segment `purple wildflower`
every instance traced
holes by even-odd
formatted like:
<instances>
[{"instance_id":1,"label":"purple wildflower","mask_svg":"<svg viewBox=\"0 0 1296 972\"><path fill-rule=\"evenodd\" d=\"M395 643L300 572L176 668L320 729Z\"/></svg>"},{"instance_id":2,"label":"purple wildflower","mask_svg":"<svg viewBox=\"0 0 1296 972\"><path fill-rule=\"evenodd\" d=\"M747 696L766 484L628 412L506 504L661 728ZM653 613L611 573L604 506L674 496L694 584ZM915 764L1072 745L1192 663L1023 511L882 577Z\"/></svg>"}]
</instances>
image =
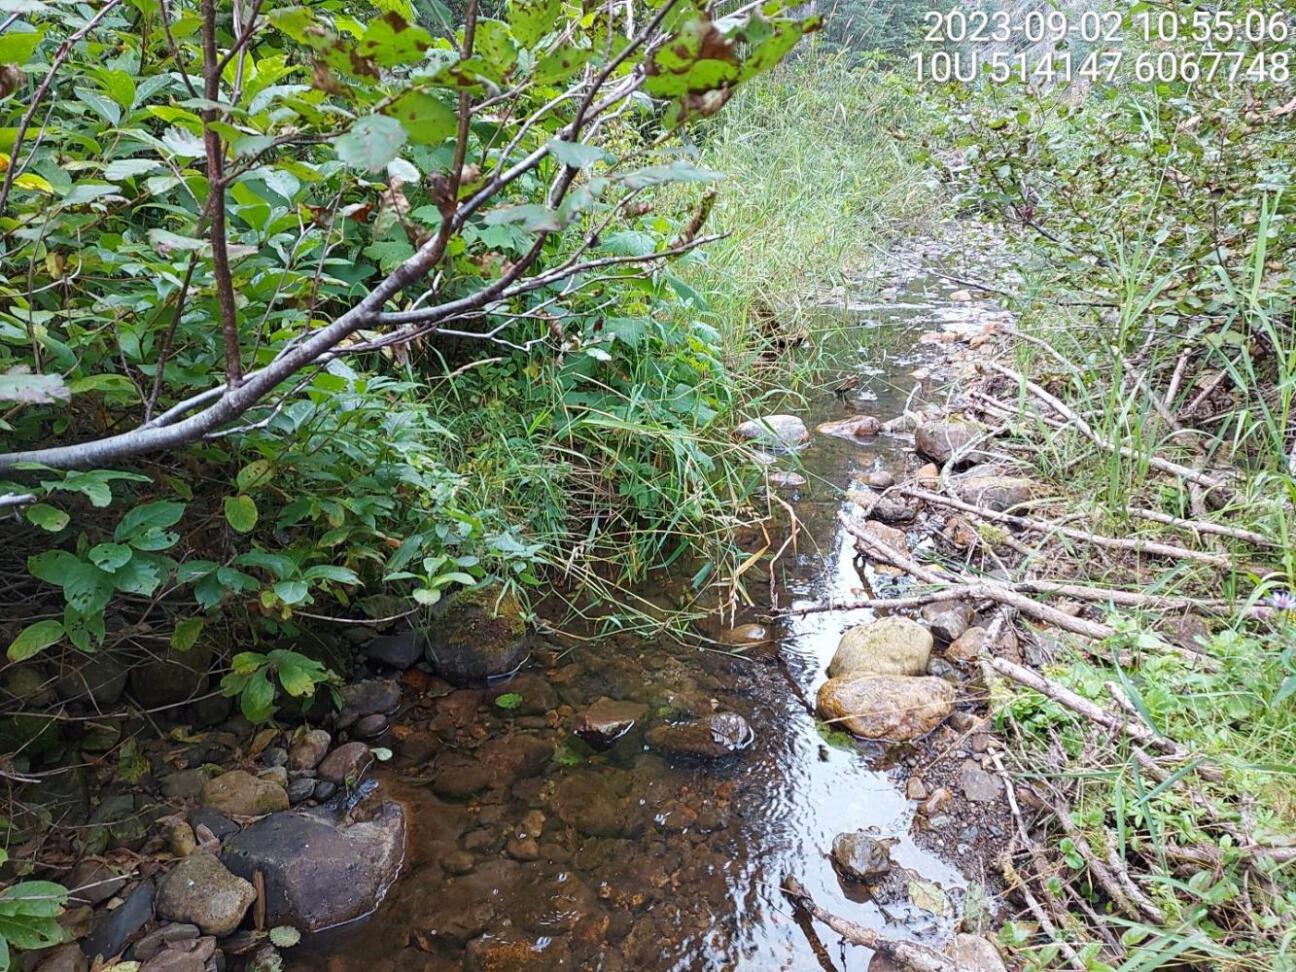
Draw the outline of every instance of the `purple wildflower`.
<instances>
[{"instance_id":1,"label":"purple wildflower","mask_svg":"<svg viewBox=\"0 0 1296 972\"><path fill-rule=\"evenodd\" d=\"M1288 612L1296 611L1296 594L1290 591L1284 590L1274 592L1268 599L1269 606L1279 611Z\"/></svg>"}]
</instances>

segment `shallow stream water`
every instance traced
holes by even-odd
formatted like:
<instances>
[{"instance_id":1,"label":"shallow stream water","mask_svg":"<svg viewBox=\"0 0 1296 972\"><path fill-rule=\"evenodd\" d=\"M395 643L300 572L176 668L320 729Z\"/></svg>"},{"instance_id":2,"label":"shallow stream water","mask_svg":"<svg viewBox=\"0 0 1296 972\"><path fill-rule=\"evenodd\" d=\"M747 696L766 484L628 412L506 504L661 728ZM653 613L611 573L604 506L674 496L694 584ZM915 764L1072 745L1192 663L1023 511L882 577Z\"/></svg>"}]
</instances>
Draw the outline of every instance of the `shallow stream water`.
<instances>
[{"instance_id":1,"label":"shallow stream water","mask_svg":"<svg viewBox=\"0 0 1296 972\"><path fill-rule=\"evenodd\" d=\"M486 690L455 690L406 676L406 707L387 742L395 753L382 785L409 809L410 845L403 876L377 914L289 957L289 968L347 972L503 969L866 969L870 953L837 946L837 935L800 915L781 891L783 876L793 874L826 909L896 936L942 944L954 928L966 883L960 871L912 837L915 808L886 753L823 731L809 707L842 631L868 613L809 614L770 628L771 643L735 652L628 637L541 647L513 682ZM826 389L812 393L801 412L809 426L859 413L887 419L903 412L933 345L919 342L921 332L979 323L972 305L950 299L958 285L920 269L896 267L877 301L835 312L844 326L834 340L857 357L859 382L841 398ZM851 597L862 586L852 546L836 519L853 476L879 469L901 475L912 461L909 440L884 435L853 442L815 433L796 461L808 484L780 491L802 522L796 548L774 566L774 590L782 608ZM602 697L646 704L648 723L720 710L741 713L756 731L751 748L717 763L668 758L646 749L637 730L604 753L594 753L570 733L574 716ZM902 889L913 879L939 886L951 905L942 915L917 906L905 894L875 895L839 878L828 855L835 834L861 829L896 840L890 851ZM736 623L761 620L756 609ZM502 692L515 708L495 704Z\"/></svg>"}]
</instances>

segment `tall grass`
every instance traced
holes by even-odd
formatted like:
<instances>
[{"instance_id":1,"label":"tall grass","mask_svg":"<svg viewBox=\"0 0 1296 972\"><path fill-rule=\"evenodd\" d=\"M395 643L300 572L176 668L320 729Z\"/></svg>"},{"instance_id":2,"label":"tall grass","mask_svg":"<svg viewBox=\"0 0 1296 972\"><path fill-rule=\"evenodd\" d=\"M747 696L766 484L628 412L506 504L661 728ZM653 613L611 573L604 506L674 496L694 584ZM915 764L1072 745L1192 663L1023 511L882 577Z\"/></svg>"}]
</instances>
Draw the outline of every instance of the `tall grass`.
<instances>
[{"instance_id":1,"label":"tall grass","mask_svg":"<svg viewBox=\"0 0 1296 972\"><path fill-rule=\"evenodd\" d=\"M924 108L904 79L854 55L812 45L793 60L745 87L716 119L698 132L704 164L725 176L708 228L731 233L688 270L688 278L711 302L727 346L732 351L761 350L805 326L810 305L858 271L889 239L908 231L933 211L938 194L927 167L920 162L907 135L925 122Z\"/></svg>"}]
</instances>

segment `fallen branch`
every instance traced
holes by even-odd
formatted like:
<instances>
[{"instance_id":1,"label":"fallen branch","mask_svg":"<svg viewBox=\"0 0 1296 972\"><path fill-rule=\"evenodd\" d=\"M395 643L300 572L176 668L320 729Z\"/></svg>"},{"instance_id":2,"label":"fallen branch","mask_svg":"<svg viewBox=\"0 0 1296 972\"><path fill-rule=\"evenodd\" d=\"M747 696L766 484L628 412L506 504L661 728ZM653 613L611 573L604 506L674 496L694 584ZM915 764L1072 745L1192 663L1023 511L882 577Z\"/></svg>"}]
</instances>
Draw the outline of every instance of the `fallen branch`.
<instances>
[{"instance_id":1,"label":"fallen branch","mask_svg":"<svg viewBox=\"0 0 1296 972\"><path fill-rule=\"evenodd\" d=\"M788 875L783 878L782 891L798 906L829 927L849 944L871 949L912 972L975 972L969 967L930 948L913 942L883 938L877 931L831 913L819 906L794 876Z\"/></svg>"},{"instance_id":2,"label":"fallen branch","mask_svg":"<svg viewBox=\"0 0 1296 972\"><path fill-rule=\"evenodd\" d=\"M1105 639L1114 633L1114 629L1105 624L1074 616L1035 601L1007 585L995 582L959 577L950 579L942 577L901 552L866 533L844 514L838 515L847 530L875 557L910 574L920 580L934 584L949 584L952 580L963 597L991 600L1015 608L1023 615L1072 633L1097 640Z\"/></svg>"},{"instance_id":3,"label":"fallen branch","mask_svg":"<svg viewBox=\"0 0 1296 972\"><path fill-rule=\"evenodd\" d=\"M1195 759L1194 755L1181 745L1156 733L1141 723L1132 721L1117 715L1030 669L1000 657L992 657L987 662L997 673L1050 699L1104 727L1124 734L1136 742L1159 750L1176 759L1187 761ZM1198 766L1197 771L1207 779L1221 778L1217 767Z\"/></svg>"},{"instance_id":4,"label":"fallen branch","mask_svg":"<svg viewBox=\"0 0 1296 972\"><path fill-rule=\"evenodd\" d=\"M1069 421L1087 438L1102 448L1127 458L1147 462L1149 466L1176 477L1209 489L1214 489L1225 485L1222 480L1186 466L1152 455L1143 454L1129 447L1111 443L1097 434L1084 418L1041 387L1014 370L993 361L987 360L982 363L987 367L1018 382L1036 397L1047 404Z\"/></svg>"},{"instance_id":5,"label":"fallen branch","mask_svg":"<svg viewBox=\"0 0 1296 972\"><path fill-rule=\"evenodd\" d=\"M950 507L989 520L1044 534L1052 533L1106 548L1196 561L1223 569L1231 569L1232 565L1228 558L1221 555L1192 550L1181 546L1136 539L1114 538L1043 521L1029 517L997 511L916 487L903 486L897 487L903 494L935 504Z\"/></svg>"},{"instance_id":6,"label":"fallen branch","mask_svg":"<svg viewBox=\"0 0 1296 972\"><path fill-rule=\"evenodd\" d=\"M1282 544L1256 532L1207 521L1185 519L1154 511L1131 507L1128 511L1133 516L1199 533L1211 534L1234 538L1258 546L1276 548Z\"/></svg>"}]
</instances>

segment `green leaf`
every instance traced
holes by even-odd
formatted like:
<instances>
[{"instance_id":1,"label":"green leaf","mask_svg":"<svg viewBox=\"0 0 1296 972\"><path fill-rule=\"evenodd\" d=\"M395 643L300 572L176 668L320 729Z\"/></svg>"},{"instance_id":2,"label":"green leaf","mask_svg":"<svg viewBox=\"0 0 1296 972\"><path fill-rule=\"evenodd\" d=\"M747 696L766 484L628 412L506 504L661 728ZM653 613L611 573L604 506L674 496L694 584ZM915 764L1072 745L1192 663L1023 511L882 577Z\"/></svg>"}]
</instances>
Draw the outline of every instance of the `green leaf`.
<instances>
[{"instance_id":1,"label":"green leaf","mask_svg":"<svg viewBox=\"0 0 1296 972\"><path fill-rule=\"evenodd\" d=\"M0 63L8 63L22 65L27 63L45 35L44 29L34 31L22 32L11 30L0 35Z\"/></svg>"},{"instance_id":2,"label":"green leaf","mask_svg":"<svg viewBox=\"0 0 1296 972\"><path fill-rule=\"evenodd\" d=\"M178 622L174 627L170 641L171 646L177 651L186 652L193 648L202 632L205 622L201 617L189 617Z\"/></svg>"},{"instance_id":3,"label":"green leaf","mask_svg":"<svg viewBox=\"0 0 1296 972\"><path fill-rule=\"evenodd\" d=\"M131 542L175 525L182 517L186 508L184 503L169 501L157 501L134 507L122 518L114 532L114 539L120 542Z\"/></svg>"},{"instance_id":4,"label":"green leaf","mask_svg":"<svg viewBox=\"0 0 1296 972\"><path fill-rule=\"evenodd\" d=\"M397 119L408 134L410 141L416 144L429 145L439 144L455 133L457 126L457 112L432 94L412 90L404 93L384 110L385 114Z\"/></svg>"},{"instance_id":5,"label":"green leaf","mask_svg":"<svg viewBox=\"0 0 1296 972\"><path fill-rule=\"evenodd\" d=\"M609 154L602 149L580 143L553 139L548 144L549 153L565 165L573 168L584 169L598 162L610 158Z\"/></svg>"},{"instance_id":6,"label":"green leaf","mask_svg":"<svg viewBox=\"0 0 1296 972\"><path fill-rule=\"evenodd\" d=\"M307 581L328 580L344 584L359 585L361 581L354 571L349 568L332 565L316 565L306 570L303 574L303 579Z\"/></svg>"},{"instance_id":7,"label":"green leaf","mask_svg":"<svg viewBox=\"0 0 1296 972\"><path fill-rule=\"evenodd\" d=\"M51 532L57 532L66 527L70 520L70 516L65 512L47 504L38 503L27 508L25 514L28 520L35 525Z\"/></svg>"},{"instance_id":8,"label":"green leaf","mask_svg":"<svg viewBox=\"0 0 1296 972\"><path fill-rule=\"evenodd\" d=\"M389 12L369 23L357 46L359 54L384 67L415 63L423 60L425 52L432 46L433 38L424 28L410 25L396 12Z\"/></svg>"},{"instance_id":9,"label":"green leaf","mask_svg":"<svg viewBox=\"0 0 1296 972\"><path fill-rule=\"evenodd\" d=\"M240 698L240 708L243 716L256 725L266 721L273 715L275 690L268 677L266 670L262 667L253 674L242 691Z\"/></svg>"},{"instance_id":10,"label":"green leaf","mask_svg":"<svg viewBox=\"0 0 1296 972\"><path fill-rule=\"evenodd\" d=\"M496 225L517 224L528 232L557 231L563 228L557 212L541 204L524 204L496 207L488 212L483 219L484 224L490 226Z\"/></svg>"},{"instance_id":11,"label":"green leaf","mask_svg":"<svg viewBox=\"0 0 1296 972\"><path fill-rule=\"evenodd\" d=\"M497 707L507 711L515 709L524 701L524 697L518 693L512 692L502 694L495 699L494 703Z\"/></svg>"},{"instance_id":12,"label":"green leaf","mask_svg":"<svg viewBox=\"0 0 1296 972\"><path fill-rule=\"evenodd\" d=\"M89 550L88 555L91 562L104 571L112 572L124 565L131 559L133 553L130 547L121 544L109 542L97 545Z\"/></svg>"},{"instance_id":13,"label":"green leaf","mask_svg":"<svg viewBox=\"0 0 1296 972\"><path fill-rule=\"evenodd\" d=\"M477 21L474 50L493 70L500 77L507 75L517 62L518 55L517 45L511 33L508 25L501 21L490 19L481 19Z\"/></svg>"},{"instance_id":14,"label":"green leaf","mask_svg":"<svg viewBox=\"0 0 1296 972\"><path fill-rule=\"evenodd\" d=\"M236 476L236 484L240 492L247 492L268 484L274 478L274 471L272 463L264 458L249 463L239 470Z\"/></svg>"},{"instance_id":15,"label":"green leaf","mask_svg":"<svg viewBox=\"0 0 1296 972\"><path fill-rule=\"evenodd\" d=\"M507 11L507 18L513 34L519 44L528 48L532 47L546 34L555 29L561 9L561 0L509 0Z\"/></svg>"},{"instance_id":16,"label":"green leaf","mask_svg":"<svg viewBox=\"0 0 1296 972\"><path fill-rule=\"evenodd\" d=\"M306 600L308 593L308 586L304 581L294 579L280 581L274 584L273 589L276 596L285 604L297 604Z\"/></svg>"},{"instance_id":17,"label":"green leaf","mask_svg":"<svg viewBox=\"0 0 1296 972\"><path fill-rule=\"evenodd\" d=\"M281 658L278 663L277 670L279 680L286 692L293 697L305 697L313 694L316 682L307 668L294 658ZM290 655L294 653L285 653Z\"/></svg>"},{"instance_id":18,"label":"green leaf","mask_svg":"<svg viewBox=\"0 0 1296 972\"><path fill-rule=\"evenodd\" d=\"M255 528L258 518L257 506L251 497L244 495L226 497L224 504L224 511L226 519L232 528L239 533L247 533Z\"/></svg>"},{"instance_id":19,"label":"green leaf","mask_svg":"<svg viewBox=\"0 0 1296 972\"><path fill-rule=\"evenodd\" d=\"M350 131L334 140L334 147L340 160L351 167L373 172L383 169L398 155L408 136L405 128L399 120L382 115L369 115L361 118L353 125Z\"/></svg>"},{"instance_id":20,"label":"green leaf","mask_svg":"<svg viewBox=\"0 0 1296 972\"><path fill-rule=\"evenodd\" d=\"M692 164L682 159L667 164L645 167L620 177L620 181L628 188L635 189L672 182L709 182L722 178L721 174Z\"/></svg>"},{"instance_id":21,"label":"green leaf","mask_svg":"<svg viewBox=\"0 0 1296 972\"><path fill-rule=\"evenodd\" d=\"M47 619L30 624L18 635L8 647L7 656L11 662L19 662L31 657L48 647L58 642L64 636L64 628L62 622Z\"/></svg>"},{"instance_id":22,"label":"green leaf","mask_svg":"<svg viewBox=\"0 0 1296 972\"><path fill-rule=\"evenodd\" d=\"M155 159L128 158L115 160L103 168L103 176L107 179L114 182L134 178L163 168L163 163Z\"/></svg>"}]
</instances>

